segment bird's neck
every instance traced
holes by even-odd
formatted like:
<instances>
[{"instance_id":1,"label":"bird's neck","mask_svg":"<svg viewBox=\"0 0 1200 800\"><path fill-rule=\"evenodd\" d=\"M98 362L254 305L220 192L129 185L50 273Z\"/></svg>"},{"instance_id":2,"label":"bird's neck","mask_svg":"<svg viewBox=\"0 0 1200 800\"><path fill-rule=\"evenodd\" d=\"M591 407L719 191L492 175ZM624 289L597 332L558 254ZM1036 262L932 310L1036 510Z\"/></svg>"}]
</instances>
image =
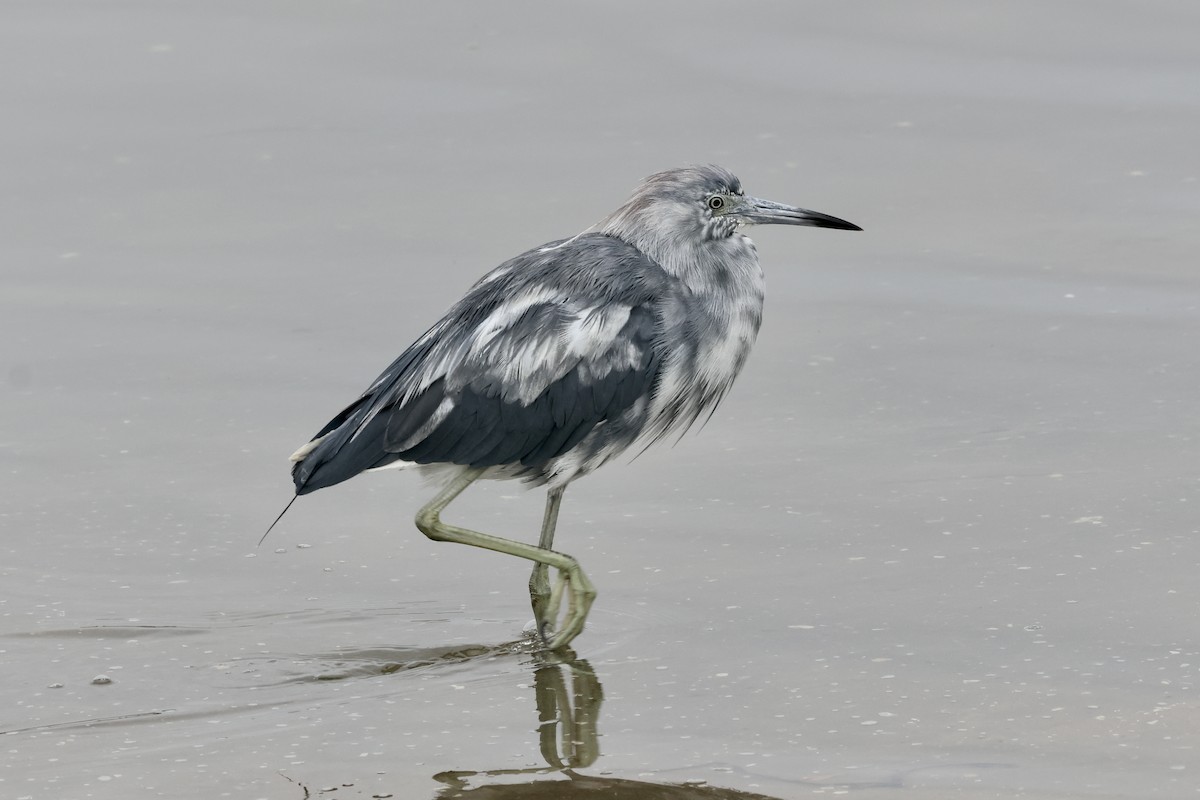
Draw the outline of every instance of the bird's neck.
<instances>
[{"instance_id":1,"label":"bird's neck","mask_svg":"<svg viewBox=\"0 0 1200 800\"><path fill-rule=\"evenodd\" d=\"M672 235L673 226L621 225L617 218L601 228L602 232L622 239L649 257L671 276L677 279L692 293L698 295L746 295L747 299L756 298L761 302L763 287L763 278L754 244L748 237L736 232L731 235L714 236Z\"/></svg>"}]
</instances>

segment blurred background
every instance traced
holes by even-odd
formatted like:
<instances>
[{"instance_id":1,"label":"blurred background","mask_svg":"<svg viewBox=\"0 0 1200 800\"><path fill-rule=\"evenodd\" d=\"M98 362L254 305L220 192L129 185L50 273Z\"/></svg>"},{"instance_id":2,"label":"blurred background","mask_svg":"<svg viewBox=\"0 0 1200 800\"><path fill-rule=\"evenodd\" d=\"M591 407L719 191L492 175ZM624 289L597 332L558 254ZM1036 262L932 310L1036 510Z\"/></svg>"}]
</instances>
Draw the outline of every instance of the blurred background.
<instances>
[{"instance_id":1,"label":"blurred background","mask_svg":"<svg viewBox=\"0 0 1200 800\"><path fill-rule=\"evenodd\" d=\"M0 690L0 795L17 798L200 797L480 797L797 798L825 792L867 797L1192 798L1200 785L1198 469L1200 173L1200 6L1190 2L623 3L8 2L0 12L0 472L0 654L6 677ZM261 547L256 541L292 494L286 459L484 272L520 251L582 230L619 205L643 176L665 168L709 161L731 168L751 194L842 216L866 230L752 229L769 283L764 330L740 382L702 433L605 469L570 488L556 544L579 558L601 593L575 653L548 660L521 643L528 565L515 559L427 541L410 520L431 492L414 474L373 474L301 499ZM509 483L475 487L451 511L469 526L535 542L543 495Z\"/></svg>"}]
</instances>

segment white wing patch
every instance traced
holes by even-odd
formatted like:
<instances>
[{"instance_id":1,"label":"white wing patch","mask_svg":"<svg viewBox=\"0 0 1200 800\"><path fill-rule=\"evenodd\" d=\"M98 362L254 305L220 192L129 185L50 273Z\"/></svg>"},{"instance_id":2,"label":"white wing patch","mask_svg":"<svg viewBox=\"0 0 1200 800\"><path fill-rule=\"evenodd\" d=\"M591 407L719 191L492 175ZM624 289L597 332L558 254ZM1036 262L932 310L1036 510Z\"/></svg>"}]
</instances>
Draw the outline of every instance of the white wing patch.
<instances>
[{"instance_id":1,"label":"white wing patch","mask_svg":"<svg viewBox=\"0 0 1200 800\"><path fill-rule=\"evenodd\" d=\"M629 305L593 306L571 301L557 289L542 287L502 304L456 347L441 353L422 379L425 386L444 374L451 389L490 377L505 401L528 405L571 370L584 365L590 377L602 377L615 368L627 368L640 356L633 342L620 343L620 332L628 321L632 310ZM553 306L557 315L556 330L548 330L533 323L528 313L537 306Z\"/></svg>"},{"instance_id":2,"label":"white wing patch","mask_svg":"<svg viewBox=\"0 0 1200 800\"><path fill-rule=\"evenodd\" d=\"M468 349L473 352L477 352L488 345L497 336L509 330L530 308L560 299L557 292L547 287L540 287L539 290L510 299L499 305L479 326Z\"/></svg>"},{"instance_id":3,"label":"white wing patch","mask_svg":"<svg viewBox=\"0 0 1200 800\"><path fill-rule=\"evenodd\" d=\"M632 306L616 304L611 306L589 308L564 330L564 334L569 352L581 371L581 379L585 382L597 382L615 371L628 371L641 362L643 355L642 347L631 338L621 338L621 332L631 318Z\"/></svg>"},{"instance_id":4,"label":"white wing patch","mask_svg":"<svg viewBox=\"0 0 1200 800\"><path fill-rule=\"evenodd\" d=\"M629 319L632 308L627 305L614 305L612 306L586 308L575 311L575 319L565 327L562 336L570 353L581 358L587 358L607 351Z\"/></svg>"}]
</instances>

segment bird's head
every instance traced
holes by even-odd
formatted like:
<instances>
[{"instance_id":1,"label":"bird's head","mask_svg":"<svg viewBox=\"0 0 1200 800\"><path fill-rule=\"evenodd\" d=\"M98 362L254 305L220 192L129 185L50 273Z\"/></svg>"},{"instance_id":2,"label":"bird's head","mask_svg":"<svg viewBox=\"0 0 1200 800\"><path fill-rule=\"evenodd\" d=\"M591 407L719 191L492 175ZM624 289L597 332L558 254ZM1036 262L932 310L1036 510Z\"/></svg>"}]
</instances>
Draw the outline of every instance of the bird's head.
<instances>
[{"instance_id":1,"label":"bird's head","mask_svg":"<svg viewBox=\"0 0 1200 800\"><path fill-rule=\"evenodd\" d=\"M654 174L645 179L626 203L598 224L594 229L623 239L652 254L657 246L676 247L726 239L734 235L740 226L758 224L780 224L821 227L849 230L862 230L858 226L830 215L745 195L738 177L716 164L673 169Z\"/></svg>"}]
</instances>

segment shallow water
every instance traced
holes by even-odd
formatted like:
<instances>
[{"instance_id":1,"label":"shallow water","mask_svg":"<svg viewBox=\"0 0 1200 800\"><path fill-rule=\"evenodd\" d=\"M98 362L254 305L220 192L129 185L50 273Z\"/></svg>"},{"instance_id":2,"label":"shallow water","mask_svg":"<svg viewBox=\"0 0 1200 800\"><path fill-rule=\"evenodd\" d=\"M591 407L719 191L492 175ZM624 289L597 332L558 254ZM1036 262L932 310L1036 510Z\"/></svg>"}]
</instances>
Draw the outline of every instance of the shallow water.
<instances>
[{"instance_id":1,"label":"shallow water","mask_svg":"<svg viewBox=\"0 0 1200 800\"><path fill-rule=\"evenodd\" d=\"M1194 132L1200 129L1200 8L1188 3L833 4L595 6L179 4L6 4L0 12L0 82L9 122L0 127L0 334L3 338L0 537L0 796L26 798L195 797L796 798L819 794L935 798L1195 797L1200 781L1197 496L1200 170ZM431 491L410 474L374 474L302 499L260 548L256 539L291 495L285 459L483 271L523 249L586 227L616 205L645 173L698 160L732 167L751 193L859 222L867 232L756 230L769 285L766 323L746 374L704 431L582 480L566 494L557 543L582 561L601 593L575 653L551 660L520 641L529 612L525 563L424 540L410 519ZM447 514L481 529L536 541L542 494L499 483L472 489Z\"/></svg>"}]
</instances>

